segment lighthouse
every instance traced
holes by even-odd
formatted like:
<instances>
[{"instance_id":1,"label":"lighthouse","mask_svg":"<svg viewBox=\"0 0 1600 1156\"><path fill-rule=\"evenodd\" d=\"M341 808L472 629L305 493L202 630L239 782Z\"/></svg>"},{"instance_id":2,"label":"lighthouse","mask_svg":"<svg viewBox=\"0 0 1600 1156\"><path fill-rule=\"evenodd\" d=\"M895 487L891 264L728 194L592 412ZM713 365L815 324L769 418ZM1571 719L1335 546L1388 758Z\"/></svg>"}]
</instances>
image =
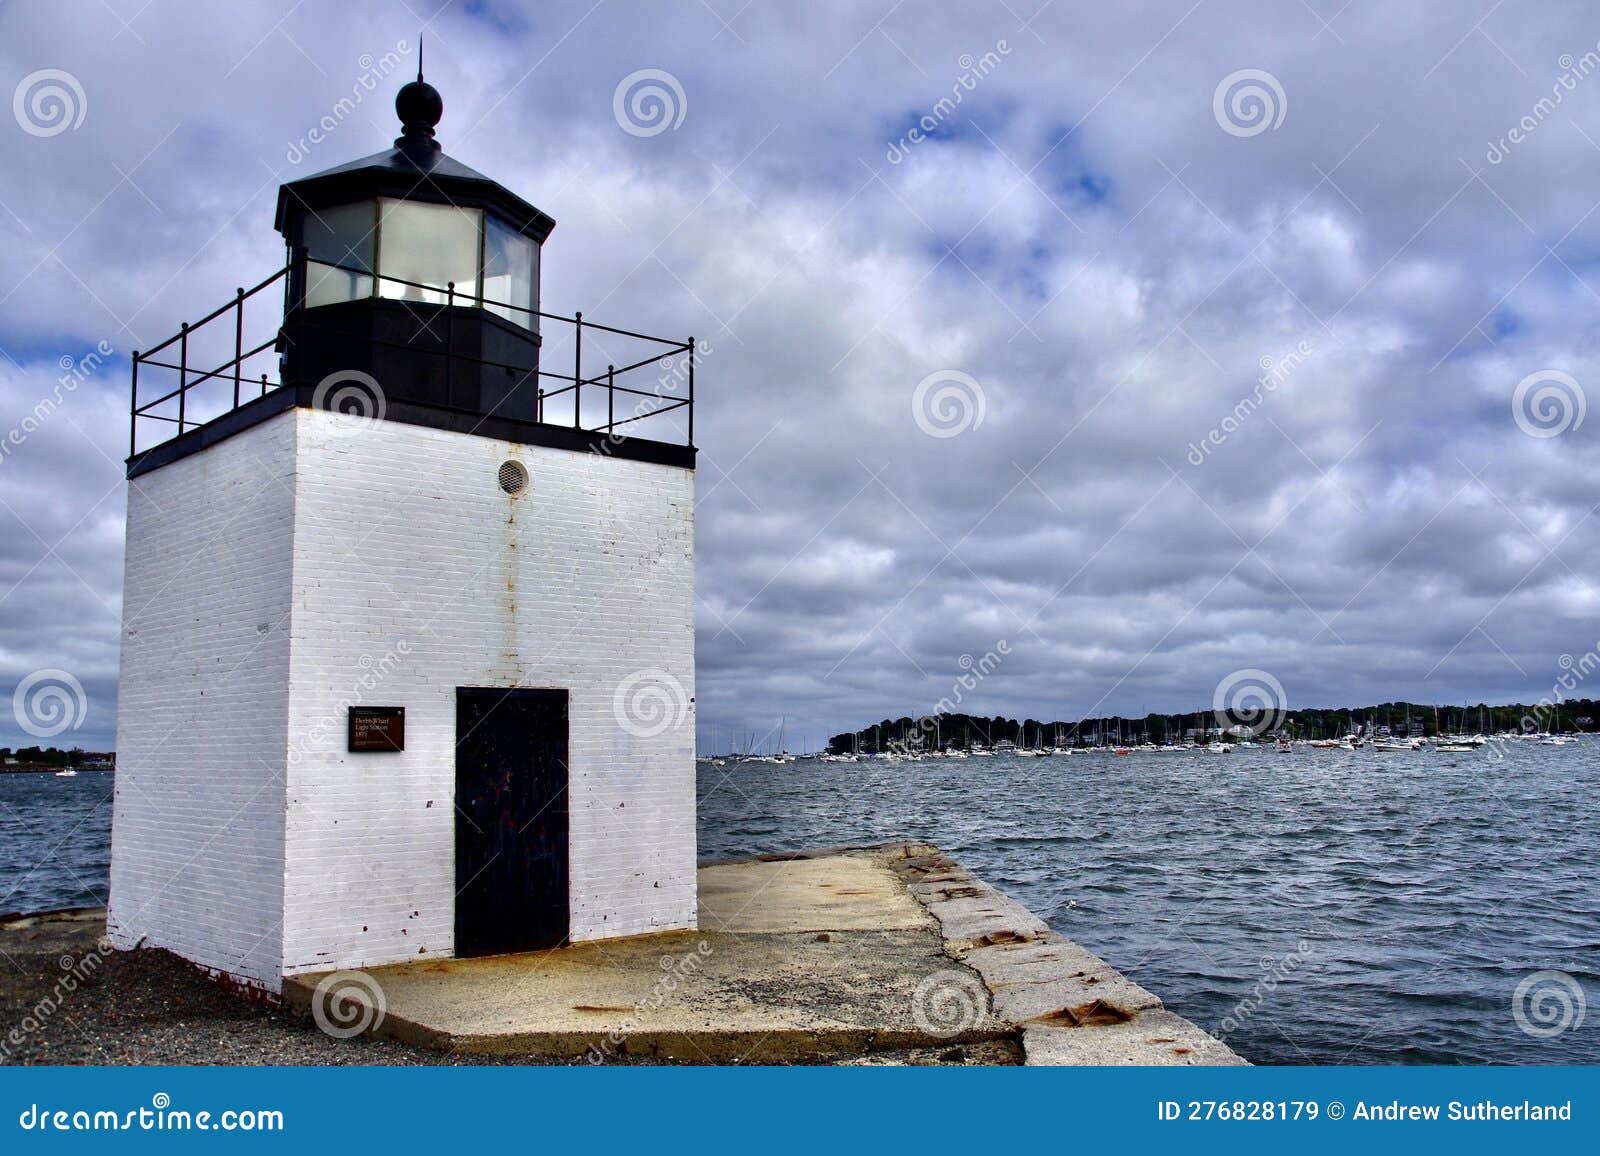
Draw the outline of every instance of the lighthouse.
<instances>
[{"instance_id":1,"label":"lighthouse","mask_svg":"<svg viewBox=\"0 0 1600 1156\"><path fill-rule=\"evenodd\" d=\"M282 185L275 210L287 260L133 359L124 606L108 926L117 948L161 947L237 984L272 994L297 973L554 948L577 942L696 926L694 734L694 343L542 309L539 273L554 220L497 182L443 153L436 136L444 101L420 75L396 97L401 133L391 149Z\"/></svg>"}]
</instances>

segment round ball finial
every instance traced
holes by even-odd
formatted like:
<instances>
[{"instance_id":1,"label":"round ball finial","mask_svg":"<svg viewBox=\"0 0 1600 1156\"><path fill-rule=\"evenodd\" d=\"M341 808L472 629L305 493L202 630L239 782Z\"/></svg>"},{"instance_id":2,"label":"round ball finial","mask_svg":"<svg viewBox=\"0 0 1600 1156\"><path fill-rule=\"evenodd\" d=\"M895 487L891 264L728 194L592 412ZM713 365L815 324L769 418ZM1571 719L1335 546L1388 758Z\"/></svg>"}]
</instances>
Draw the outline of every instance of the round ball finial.
<instances>
[{"instance_id":1,"label":"round ball finial","mask_svg":"<svg viewBox=\"0 0 1600 1156\"><path fill-rule=\"evenodd\" d=\"M405 130L425 130L427 135L432 135L432 131L442 118L443 108L442 97L432 85L419 78L404 85L398 92L395 103L396 112Z\"/></svg>"},{"instance_id":2,"label":"round ball finial","mask_svg":"<svg viewBox=\"0 0 1600 1156\"><path fill-rule=\"evenodd\" d=\"M416 80L405 84L397 94L395 104L396 112L402 124L402 134L395 142L397 150L411 163L421 169L430 169L442 151L434 138L434 128L442 118L443 108L442 98L438 91L424 80L422 68L422 42L419 35L418 52L418 71Z\"/></svg>"}]
</instances>

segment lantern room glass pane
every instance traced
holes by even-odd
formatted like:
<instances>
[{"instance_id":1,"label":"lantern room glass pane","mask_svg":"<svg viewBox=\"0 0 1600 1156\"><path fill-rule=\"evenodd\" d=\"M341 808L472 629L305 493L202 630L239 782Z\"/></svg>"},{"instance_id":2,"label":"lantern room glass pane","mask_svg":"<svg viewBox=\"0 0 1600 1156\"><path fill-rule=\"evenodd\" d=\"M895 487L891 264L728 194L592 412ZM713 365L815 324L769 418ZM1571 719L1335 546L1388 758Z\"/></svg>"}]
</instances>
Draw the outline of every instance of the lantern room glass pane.
<instances>
[{"instance_id":1,"label":"lantern room glass pane","mask_svg":"<svg viewBox=\"0 0 1600 1156\"><path fill-rule=\"evenodd\" d=\"M474 210L417 202L384 199L379 201L378 296L420 303L444 304L447 299L446 285L454 281L457 301L467 305L478 297L481 232L481 212Z\"/></svg>"},{"instance_id":2,"label":"lantern room glass pane","mask_svg":"<svg viewBox=\"0 0 1600 1156\"><path fill-rule=\"evenodd\" d=\"M483 290L484 309L526 328L537 330L536 318L530 312L538 308L536 298L538 249L534 242L490 215L485 222Z\"/></svg>"},{"instance_id":3,"label":"lantern room glass pane","mask_svg":"<svg viewBox=\"0 0 1600 1156\"><path fill-rule=\"evenodd\" d=\"M373 287L371 273L376 231L376 206L373 200L307 212L302 223L302 242L311 260L306 270L305 305L314 306L341 303L371 296Z\"/></svg>"}]
</instances>

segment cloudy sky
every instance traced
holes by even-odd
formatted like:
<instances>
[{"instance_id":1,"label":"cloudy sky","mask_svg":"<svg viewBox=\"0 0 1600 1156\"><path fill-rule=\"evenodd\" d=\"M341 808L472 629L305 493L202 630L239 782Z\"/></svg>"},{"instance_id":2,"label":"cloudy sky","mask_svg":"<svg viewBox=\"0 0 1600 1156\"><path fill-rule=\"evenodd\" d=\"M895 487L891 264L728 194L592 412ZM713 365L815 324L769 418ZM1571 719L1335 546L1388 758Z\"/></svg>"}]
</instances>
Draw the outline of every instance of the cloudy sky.
<instances>
[{"instance_id":1,"label":"cloudy sky","mask_svg":"<svg viewBox=\"0 0 1600 1156\"><path fill-rule=\"evenodd\" d=\"M89 700L81 728L56 740L105 747L114 733L128 359L281 262L272 216L276 185L388 145L397 72L313 143L307 136L391 54L411 70L424 28L428 77L445 95L444 148L524 195L560 222L545 252L544 307L708 343L698 383L698 703L703 746L786 723L791 747L859 722L931 709L975 658L1007 652L964 703L974 711L1054 717L1203 708L1234 671L1266 671L1296 707L1407 698L1452 703L1537 697L1600 637L1597 417L1583 420L1600 299L1600 17L1584 2L1379 4L1369 0L1148 3L643 2L230 4L152 0L0 5L0 95L13 92L0 184L0 693L40 671L70 672ZM97 348L111 351L67 388L58 380ZM2 709L0 745L29 741Z\"/></svg>"}]
</instances>

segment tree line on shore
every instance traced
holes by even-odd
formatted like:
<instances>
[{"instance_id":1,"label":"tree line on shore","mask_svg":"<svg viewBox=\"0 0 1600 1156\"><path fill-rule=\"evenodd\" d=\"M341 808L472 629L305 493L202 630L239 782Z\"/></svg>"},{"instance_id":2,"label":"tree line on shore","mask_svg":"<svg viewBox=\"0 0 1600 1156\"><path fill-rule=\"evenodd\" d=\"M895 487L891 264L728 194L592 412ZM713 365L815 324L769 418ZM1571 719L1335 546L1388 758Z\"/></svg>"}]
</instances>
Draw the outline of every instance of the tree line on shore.
<instances>
[{"instance_id":1,"label":"tree line on shore","mask_svg":"<svg viewBox=\"0 0 1600 1156\"><path fill-rule=\"evenodd\" d=\"M86 752L78 748L67 750L51 747L30 746L17 748L0 747L0 771L20 771L106 765L115 760L111 753Z\"/></svg>"},{"instance_id":2,"label":"tree line on shore","mask_svg":"<svg viewBox=\"0 0 1600 1156\"><path fill-rule=\"evenodd\" d=\"M830 754L914 749L992 747L1003 743L1034 747L1207 740L1229 734L1284 735L1300 739L1341 737L1359 726L1388 730L1398 737L1433 737L1441 734L1558 731L1594 731L1600 714L1600 700L1575 699L1557 703L1446 706L1398 701L1367 706L1268 711L1256 717L1235 719L1211 709L1177 714L1153 713L1141 717L1111 716L1072 720L1015 719L951 713L883 720L858 730L829 737Z\"/></svg>"}]
</instances>

